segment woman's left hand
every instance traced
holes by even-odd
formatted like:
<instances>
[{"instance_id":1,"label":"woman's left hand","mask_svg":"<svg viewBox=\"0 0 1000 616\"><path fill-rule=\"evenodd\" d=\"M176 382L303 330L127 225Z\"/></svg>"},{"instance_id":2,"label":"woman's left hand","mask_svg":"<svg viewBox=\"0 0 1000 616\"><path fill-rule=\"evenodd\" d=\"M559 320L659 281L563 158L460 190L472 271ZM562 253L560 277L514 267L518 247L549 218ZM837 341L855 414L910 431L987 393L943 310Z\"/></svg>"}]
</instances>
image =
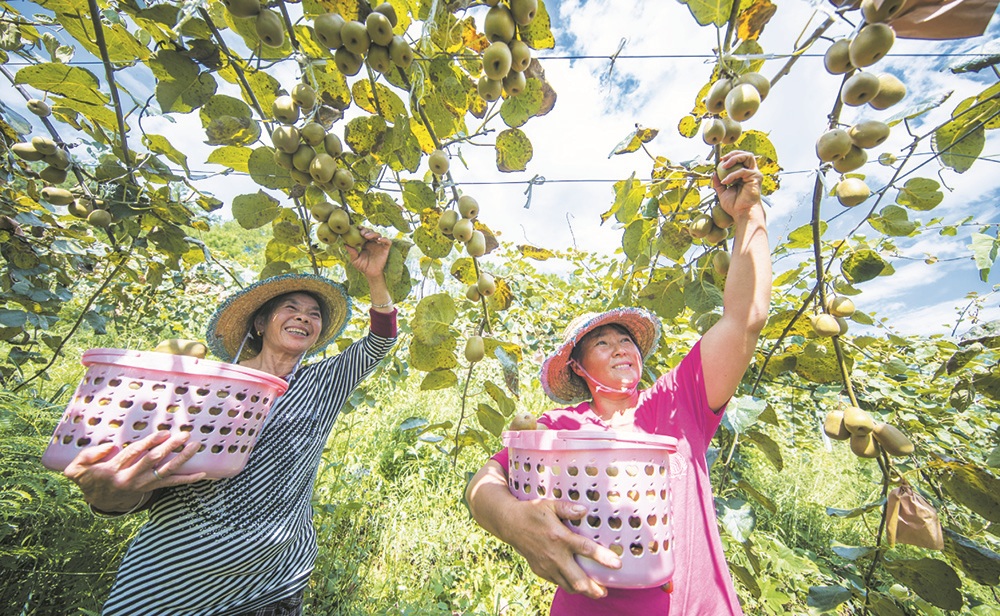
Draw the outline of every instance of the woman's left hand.
<instances>
[{"instance_id":1,"label":"woman's left hand","mask_svg":"<svg viewBox=\"0 0 1000 616\"><path fill-rule=\"evenodd\" d=\"M720 181L718 175L713 174L712 181L721 206L733 218L744 216L761 204L761 187L763 176L757 167L754 155L748 152L735 150L726 154L720 159L719 166L730 171L724 181Z\"/></svg>"},{"instance_id":2,"label":"woman's left hand","mask_svg":"<svg viewBox=\"0 0 1000 616\"><path fill-rule=\"evenodd\" d=\"M359 250L345 244L346 249L351 260L351 265L359 272L369 278L382 274L386 264L392 240L382 237L377 231L359 226L359 231L365 242Z\"/></svg>"}]
</instances>

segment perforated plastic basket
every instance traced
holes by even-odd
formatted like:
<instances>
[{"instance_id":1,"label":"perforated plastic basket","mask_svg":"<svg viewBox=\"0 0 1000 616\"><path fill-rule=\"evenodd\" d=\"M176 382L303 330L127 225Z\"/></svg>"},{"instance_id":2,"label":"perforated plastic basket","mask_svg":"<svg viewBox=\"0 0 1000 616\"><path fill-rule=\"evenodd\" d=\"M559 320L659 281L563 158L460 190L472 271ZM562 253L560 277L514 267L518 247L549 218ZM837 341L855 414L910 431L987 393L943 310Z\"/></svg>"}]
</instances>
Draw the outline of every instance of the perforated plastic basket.
<instances>
[{"instance_id":1,"label":"perforated plastic basket","mask_svg":"<svg viewBox=\"0 0 1000 616\"><path fill-rule=\"evenodd\" d=\"M192 440L202 443L200 450L177 471L183 473L206 472L208 478L216 479L234 476L243 469L274 400L289 387L285 381L267 373L235 365L181 355L99 348L85 352L80 362L88 368L64 413L42 458L43 466L62 471L84 447L109 442L124 447L156 431L168 429L171 433L192 432Z\"/></svg>"},{"instance_id":2,"label":"perforated plastic basket","mask_svg":"<svg viewBox=\"0 0 1000 616\"><path fill-rule=\"evenodd\" d=\"M520 501L540 498L566 501L587 506L590 512L581 520L565 522L570 529L616 552L622 559L622 568L615 571L585 557L577 556L577 562L591 577L606 586L617 588L645 588L661 586L670 580L674 571L672 519L668 455L676 451L676 438L634 432L526 430L504 432L502 438L509 451L509 488Z\"/></svg>"}]
</instances>

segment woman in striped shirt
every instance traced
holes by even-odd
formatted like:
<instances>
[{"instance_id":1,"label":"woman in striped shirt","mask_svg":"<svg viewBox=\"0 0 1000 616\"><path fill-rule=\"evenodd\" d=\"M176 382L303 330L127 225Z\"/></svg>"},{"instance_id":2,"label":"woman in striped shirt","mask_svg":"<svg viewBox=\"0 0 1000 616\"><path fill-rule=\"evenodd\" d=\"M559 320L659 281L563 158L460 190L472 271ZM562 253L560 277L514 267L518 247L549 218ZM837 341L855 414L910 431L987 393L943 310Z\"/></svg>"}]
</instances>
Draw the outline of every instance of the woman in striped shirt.
<instances>
[{"instance_id":1,"label":"woman in striped shirt","mask_svg":"<svg viewBox=\"0 0 1000 616\"><path fill-rule=\"evenodd\" d=\"M243 471L229 479L204 480L204 473L184 474L180 468L200 447L187 433L157 432L119 451L112 443L85 448L63 472L81 487L86 500L97 513L116 515L149 509L149 519L130 546L120 566L111 594L102 611L105 616L301 615L303 593L315 563L317 546L310 502L323 447L341 408L358 384L373 371L396 341L396 315L383 274L391 242L372 230L361 229L366 242L359 251L347 246L352 266L367 278L371 294L370 333L339 354L300 368L302 358L320 350L336 338L348 321L351 301L342 287L320 276L287 274L260 281L228 299L216 312L208 327L208 343L218 357L286 379L290 388L276 400ZM179 454L164 463L169 452L182 448Z\"/></svg>"}]
</instances>

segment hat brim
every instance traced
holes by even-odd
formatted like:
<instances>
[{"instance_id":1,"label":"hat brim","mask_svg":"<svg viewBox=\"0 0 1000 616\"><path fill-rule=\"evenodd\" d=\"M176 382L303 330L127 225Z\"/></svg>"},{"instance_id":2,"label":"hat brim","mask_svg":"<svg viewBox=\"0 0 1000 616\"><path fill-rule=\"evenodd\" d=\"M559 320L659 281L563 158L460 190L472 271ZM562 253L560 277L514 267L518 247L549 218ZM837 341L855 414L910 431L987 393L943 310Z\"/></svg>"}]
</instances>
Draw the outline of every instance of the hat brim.
<instances>
[{"instance_id":1,"label":"hat brim","mask_svg":"<svg viewBox=\"0 0 1000 616\"><path fill-rule=\"evenodd\" d=\"M208 346L216 356L225 361L234 361L240 359L234 357L251 326L250 320L258 309L269 300L288 293L305 292L312 294L321 302L326 319L317 341L304 355L309 356L322 350L343 331L348 321L351 310L351 300L343 286L323 277L310 274L283 274L256 282L228 298L216 311L210 319L206 334Z\"/></svg>"},{"instance_id":2,"label":"hat brim","mask_svg":"<svg viewBox=\"0 0 1000 616\"><path fill-rule=\"evenodd\" d=\"M653 314L644 309L627 307L613 309L596 315L579 324L565 334L563 343L543 363L540 376L541 385L546 394L553 400L562 404L574 404L590 398L591 394L587 384L569 368L569 361L573 348L589 332L604 325L617 324L626 328L635 340L644 361L658 344L660 336L660 322Z\"/></svg>"}]
</instances>

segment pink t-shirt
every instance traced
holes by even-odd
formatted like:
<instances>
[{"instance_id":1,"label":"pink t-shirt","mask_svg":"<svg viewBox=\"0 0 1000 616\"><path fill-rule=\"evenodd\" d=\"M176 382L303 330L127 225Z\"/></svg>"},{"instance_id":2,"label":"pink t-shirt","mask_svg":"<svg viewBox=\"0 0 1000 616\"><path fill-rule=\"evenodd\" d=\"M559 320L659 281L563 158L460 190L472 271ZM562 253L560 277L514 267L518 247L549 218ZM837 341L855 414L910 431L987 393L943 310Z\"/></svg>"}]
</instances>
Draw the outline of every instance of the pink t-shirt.
<instances>
[{"instance_id":1,"label":"pink t-shirt","mask_svg":"<svg viewBox=\"0 0 1000 616\"><path fill-rule=\"evenodd\" d=\"M636 431L675 437L677 441L677 451L670 459L675 569L672 594L659 589L608 589L608 596L598 601L557 588L550 612L551 616L642 615L715 616L742 615L719 535L706 457L710 442L721 421L722 411L713 413L707 402L698 342L676 368L661 377L650 389L640 392L634 423ZM610 428L592 411L588 401L574 407L548 411L538 421L551 429ZM508 454L506 448L492 458L507 469Z\"/></svg>"}]
</instances>

